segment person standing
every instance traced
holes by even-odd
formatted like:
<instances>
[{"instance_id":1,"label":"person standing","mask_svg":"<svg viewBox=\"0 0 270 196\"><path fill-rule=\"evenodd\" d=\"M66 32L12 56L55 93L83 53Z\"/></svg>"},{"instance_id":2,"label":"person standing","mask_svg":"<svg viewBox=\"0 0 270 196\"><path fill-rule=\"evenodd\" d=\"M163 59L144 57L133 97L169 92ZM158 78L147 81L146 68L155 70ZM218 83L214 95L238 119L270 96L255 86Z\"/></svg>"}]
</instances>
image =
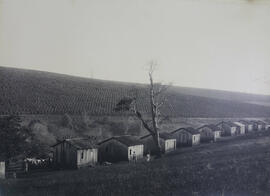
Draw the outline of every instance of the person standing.
<instances>
[{"instance_id":1,"label":"person standing","mask_svg":"<svg viewBox=\"0 0 270 196\"><path fill-rule=\"evenodd\" d=\"M133 151L133 162L136 163L137 161L136 153L137 152Z\"/></svg>"}]
</instances>

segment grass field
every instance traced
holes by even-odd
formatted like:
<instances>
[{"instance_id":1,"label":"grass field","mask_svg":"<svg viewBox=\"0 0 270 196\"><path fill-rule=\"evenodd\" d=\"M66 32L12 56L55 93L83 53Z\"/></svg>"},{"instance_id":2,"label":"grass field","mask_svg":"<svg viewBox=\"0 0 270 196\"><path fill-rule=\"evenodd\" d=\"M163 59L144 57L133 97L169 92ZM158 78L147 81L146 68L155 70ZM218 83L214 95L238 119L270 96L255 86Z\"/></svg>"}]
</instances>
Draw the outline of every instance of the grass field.
<instances>
[{"instance_id":1,"label":"grass field","mask_svg":"<svg viewBox=\"0 0 270 196\"><path fill-rule=\"evenodd\" d=\"M191 195L220 196L242 196L269 195L270 191L270 132L265 131L252 133L244 136L231 138L224 138L216 143L200 145L196 147L180 149L159 159L148 163L144 162L135 164L122 163L109 166L98 166L94 168L87 168L76 171L61 171L42 173L34 175L24 179L10 180L0 181L0 195L24 195L31 196L48 195L52 196L57 195L117 195L176 195L187 196Z\"/></svg>"}]
</instances>

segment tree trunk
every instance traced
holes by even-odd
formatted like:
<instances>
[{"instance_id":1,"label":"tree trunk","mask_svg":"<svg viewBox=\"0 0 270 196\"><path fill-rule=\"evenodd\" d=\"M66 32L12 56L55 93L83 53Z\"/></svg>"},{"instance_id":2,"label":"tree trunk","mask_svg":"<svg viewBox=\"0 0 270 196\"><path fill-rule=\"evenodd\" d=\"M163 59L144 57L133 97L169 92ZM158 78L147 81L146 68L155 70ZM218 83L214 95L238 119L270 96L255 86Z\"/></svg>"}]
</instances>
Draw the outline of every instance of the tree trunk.
<instances>
[{"instance_id":1,"label":"tree trunk","mask_svg":"<svg viewBox=\"0 0 270 196\"><path fill-rule=\"evenodd\" d=\"M150 80L150 100L151 112L152 120L153 130L154 134L152 134L153 139L156 146L157 153L157 157L161 157L162 154L161 149L159 133L157 122L157 109L155 105L154 92L154 88L152 75L150 72L149 76Z\"/></svg>"},{"instance_id":2,"label":"tree trunk","mask_svg":"<svg viewBox=\"0 0 270 196\"><path fill-rule=\"evenodd\" d=\"M159 131L158 130L157 135L152 135L153 139L154 142L156 146L157 158L160 158L162 155L162 149L160 143L159 135Z\"/></svg>"}]
</instances>

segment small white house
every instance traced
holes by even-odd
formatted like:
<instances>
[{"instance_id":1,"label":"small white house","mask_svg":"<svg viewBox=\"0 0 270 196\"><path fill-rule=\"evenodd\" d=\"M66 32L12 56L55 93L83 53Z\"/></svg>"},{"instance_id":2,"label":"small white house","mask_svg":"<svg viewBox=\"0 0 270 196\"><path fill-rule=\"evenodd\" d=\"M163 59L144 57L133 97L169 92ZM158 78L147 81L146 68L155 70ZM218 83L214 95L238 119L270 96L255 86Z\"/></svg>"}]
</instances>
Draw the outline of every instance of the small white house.
<instances>
[{"instance_id":1,"label":"small white house","mask_svg":"<svg viewBox=\"0 0 270 196\"><path fill-rule=\"evenodd\" d=\"M222 131L222 134L226 136L226 135L229 136L233 136L237 134L237 125L236 125L233 123L229 121L227 122L221 121L223 122L218 123L216 126L220 127Z\"/></svg>"},{"instance_id":2,"label":"small white house","mask_svg":"<svg viewBox=\"0 0 270 196\"><path fill-rule=\"evenodd\" d=\"M234 122L234 124L236 124L238 126L237 131L238 134L241 135L245 134L246 130L245 132L245 128L246 126L240 122Z\"/></svg>"},{"instance_id":3,"label":"small white house","mask_svg":"<svg viewBox=\"0 0 270 196\"><path fill-rule=\"evenodd\" d=\"M63 140L52 146L54 150L53 153L53 160L56 167L63 168L78 168L85 167L96 164L98 160L98 150L97 148L89 138L74 138L70 139L67 139Z\"/></svg>"},{"instance_id":4,"label":"small white house","mask_svg":"<svg viewBox=\"0 0 270 196\"><path fill-rule=\"evenodd\" d=\"M159 134L160 142L162 153L167 153L175 150L176 148L176 139L169 133L163 132ZM155 154L156 148L156 146L152 137L153 136L149 134L144 136L143 136L140 138L144 145L144 154L146 154L150 152L151 154Z\"/></svg>"},{"instance_id":5,"label":"small white house","mask_svg":"<svg viewBox=\"0 0 270 196\"><path fill-rule=\"evenodd\" d=\"M253 131L253 125L250 121L244 120L240 120L239 122L245 125L245 132L247 133Z\"/></svg>"},{"instance_id":6,"label":"small white house","mask_svg":"<svg viewBox=\"0 0 270 196\"><path fill-rule=\"evenodd\" d=\"M213 141L214 142L219 138L221 137L221 129L218 127L212 124L207 124L209 125L203 125L203 126L198 128L197 130L199 131L200 135L200 141L203 142L209 142Z\"/></svg>"},{"instance_id":7,"label":"small white house","mask_svg":"<svg viewBox=\"0 0 270 196\"><path fill-rule=\"evenodd\" d=\"M106 161L110 162L131 161L135 158L136 160L141 159L143 158L144 146L142 142L140 141L138 137L134 136L126 135L122 135L124 136L115 136L102 141L98 143L99 147L99 161L102 162L106 162Z\"/></svg>"},{"instance_id":8,"label":"small white house","mask_svg":"<svg viewBox=\"0 0 270 196\"><path fill-rule=\"evenodd\" d=\"M195 129L191 127L186 127L188 128L180 128L171 132L172 135L176 138L177 144L178 147L185 146L192 146L200 144L200 133Z\"/></svg>"}]
</instances>

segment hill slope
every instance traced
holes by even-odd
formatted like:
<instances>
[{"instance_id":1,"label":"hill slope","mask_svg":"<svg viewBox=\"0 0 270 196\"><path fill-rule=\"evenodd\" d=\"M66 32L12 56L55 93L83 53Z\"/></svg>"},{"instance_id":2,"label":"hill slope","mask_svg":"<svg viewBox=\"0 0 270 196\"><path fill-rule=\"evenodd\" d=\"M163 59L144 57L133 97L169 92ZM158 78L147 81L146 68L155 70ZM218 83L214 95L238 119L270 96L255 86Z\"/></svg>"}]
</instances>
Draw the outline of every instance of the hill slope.
<instances>
[{"instance_id":1,"label":"hill slope","mask_svg":"<svg viewBox=\"0 0 270 196\"><path fill-rule=\"evenodd\" d=\"M148 101L144 98L147 92L147 85L119 82L115 82L93 79L89 79L45 72L19 69L0 67L0 114L61 114L66 113L75 114L79 114L85 111L92 115L116 115L120 114L113 111L116 104L122 97L130 95L132 89L136 88L139 93L141 109L145 112L148 112ZM183 117L247 117L270 116L270 107L268 106L270 102L270 96L256 95L201 89L177 87L173 87L168 91L169 99L167 106L163 109L165 114L172 116Z\"/></svg>"}]
</instances>

